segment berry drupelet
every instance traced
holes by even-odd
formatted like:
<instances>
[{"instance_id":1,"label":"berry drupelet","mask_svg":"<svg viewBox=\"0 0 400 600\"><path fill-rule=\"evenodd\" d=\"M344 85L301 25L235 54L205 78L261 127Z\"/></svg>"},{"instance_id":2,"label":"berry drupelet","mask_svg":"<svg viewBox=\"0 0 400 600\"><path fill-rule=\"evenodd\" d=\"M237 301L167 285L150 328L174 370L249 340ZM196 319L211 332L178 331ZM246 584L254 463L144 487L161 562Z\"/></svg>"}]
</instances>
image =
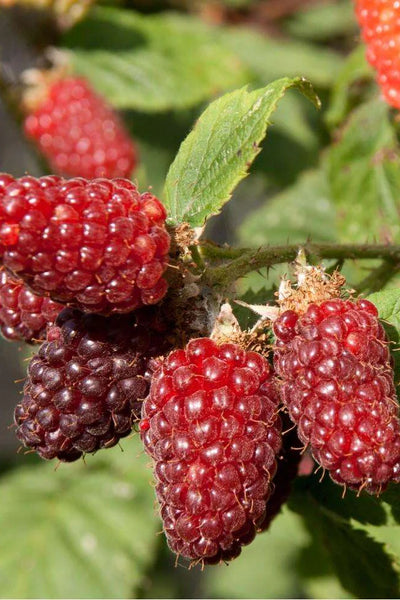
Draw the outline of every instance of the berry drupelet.
<instances>
[{"instance_id":1,"label":"berry drupelet","mask_svg":"<svg viewBox=\"0 0 400 600\"><path fill-rule=\"evenodd\" d=\"M400 481L400 427L391 361L386 334L378 319L377 309L370 301L362 299L355 301L336 298L318 304L310 303L303 313L286 309L275 322L274 331L277 339L274 360L277 375L280 379L280 395L289 412L291 418L298 426L298 436L305 445L310 444L314 457L323 468L328 470L333 480L357 490L364 489L370 493L380 493L390 481Z\"/></svg>"},{"instance_id":2,"label":"berry drupelet","mask_svg":"<svg viewBox=\"0 0 400 600\"><path fill-rule=\"evenodd\" d=\"M0 270L0 327L2 335L7 339L13 341L24 341L28 343L36 343L44 339L46 335L46 327L54 323L63 306L46 297L37 296L20 280L11 275L6 269Z\"/></svg>"},{"instance_id":3,"label":"berry drupelet","mask_svg":"<svg viewBox=\"0 0 400 600\"><path fill-rule=\"evenodd\" d=\"M390 105L400 109L400 3L396 0L356 0L356 13L362 32L363 39L367 45L367 59L376 70L378 75L378 81L385 99Z\"/></svg>"},{"instance_id":4,"label":"berry drupelet","mask_svg":"<svg viewBox=\"0 0 400 600\"><path fill-rule=\"evenodd\" d=\"M163 276L167 264L170 239L165 227L166 212L161 203L149 193L140 194L134 184L124 179L95 179L91 181L80 178L65 180L56 176L36 178L28 176L16 179L8 175L0 175L0 252L4 265L24 280L34 292L88 312L107 314L114 312L129 312L143 305L158 303L166 293L167 283Z\"/></svg>"},{"instance_id":5,"label":"berry drupelet","mask_svg":"<svg viewBox=\"0 0 400 600\"><path fill-rule=\"evenodd\" d=\"M156 493L160 506L164 529L170 547L177 555L211 564L232 559L240 554L241 546L251 542L268 509L267 502L273 485L272 480L276 471L276 456L281 446L281 422L278 414L278 402L270 366L264 357L254 352L246 352L236 345L229 343L218 345L208 337L191 340L185 350L174 350L153 374L149 397L144 401L140 427L145 448L153 459L156 482Z\"/></svg>"},{"instance_id":6,"label":"berry drupelet","mask_svg":"<svg viewBox=\"0 0 400 600\"><path fill-rule=\"evenodd\" d=\"M53 171L61 175L71 177L84 177L90 179L99 177L112 178L130 176L137 162L136 150L121 120L101 96L96 93L85 79L74 77L65 77L50 83L43 97L40 93L35 109L27 115L24 125L27 136L35 141Z\"/></svg>"},{"instance_id":7,"label":"berry drupelet","mask_svg":"<svg viewBox=\"0 0 400 600\"><path fill-rule=\"evenodd\" d=\"M120 439L130 433L134 424L139 418L142 399L148 394L151 358L167 351L167 342L150 309L142 310L136 315L115 315L107 318L96 315L87 315L71 309L64 309L59 316L55 326L49 328L46 342L40 348L38 354L30 360L23 398L14 411L18 438L26 447L34 449L43 459L57 458L63 461L74 461L84 453L115 445Z\"/></svg>"}]
</instances>

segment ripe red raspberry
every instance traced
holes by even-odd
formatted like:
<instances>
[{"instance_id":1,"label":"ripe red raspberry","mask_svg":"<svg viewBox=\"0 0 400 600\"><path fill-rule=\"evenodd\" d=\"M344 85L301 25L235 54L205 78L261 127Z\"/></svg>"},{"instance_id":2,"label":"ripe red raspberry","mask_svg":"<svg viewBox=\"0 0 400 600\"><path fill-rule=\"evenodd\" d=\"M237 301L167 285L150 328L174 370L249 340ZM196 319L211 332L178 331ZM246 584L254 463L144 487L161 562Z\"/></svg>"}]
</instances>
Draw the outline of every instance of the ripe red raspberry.
<instances>
[{"instance_id":1,"label":"ripe red raspberry","mask_svg":"<svg viewBox=\"0 0 400 600\"><path fill-rule=\"evenodd\" d=\"M0 252L4 265L17 274L39 295L49 295L55 300L86 311L107 314L111 312L128 312L140 306L159 302L166 293L167 284L162 276L167 264L170 239L165 227L166 212L161 203L149 193L140 194L134 184L124 179L97 179L90 181L80 178L68 180L53 176L39 178L25 177L16 180L8 175L0 175Z\"/></svg>"},{"instance_id":2,"label":"ripe red raspberry","mask_svg":"<svg viewBox=\"0 0 400 600\"><path fill-rule=\"evenodd\" d=\"M242 546L251 542L259 525L265 517L267 503L276 469L276 455L281 446L281 426L274 383L268 362L260 354L245 351L235 344L217 344L207 337L191 340L185 350L176 350L162 363L153 375L150 394L143 404L141 425L142 437L146 450L154 460L154 471L156 479L156 493L160 504L164 528L170 548L180 556L211 563L232 559L239 555Z\"/></svg>"},{"instance_id":3,"label":"ripe red raspberry","mask_svg":"<svg viewBox=\"0 0 400 600\"><path fill-rule=\"evenodd\" d=\"M386 334L378 319L376 306L366 300L331 299L318 305L311 303L301 316L291 309L282 313L273 326L277 339L274 359L276 371L281 380L280 393L292 419L298 426L298 436L304 444L310 444L314 457L321 466L329 471L333 480L357 490L365 489L371 493L380 493L390 481L400 481L400 426L391 362Z\"/></svg>"},{"instance_id":4,"label":"ripe red raspberry","mask_svg":"<svg viewBox=\"0 0 400 600\"><path fill-rule=\"evenodd\" d=\"M85 79L73 77L66 77L50 84L45 93L45 98L41 97L35 108L26 118L24 126L27 136L35 141L54 172L71 177L81 176L90 179L101 177L110 178L130 176L137 162L136 150L122 122L114 111L107 104L103 98L94 91Z\"/></svg>"},{"instance_id":5,"label":"ripe red raspberry","mask_svg":"<svg viewBox=\"0 0 400 600\"><path fill-rule=\"evenodd\" d=\"M367 58L371 65L377 70L379 83L386 101L395 108L400 108L400 3L396 0L356 0L356 12L362 32L363 38L367 45Z\"/></svg>"},{"instance_id":6,"label":"ripe red raspberry","mask_svg":"<svg viewBox=\"0 0 400 600\"><path fill-rule=\"evenodd\" d=\"M2 335L9 340L19 340L31 343L37 342L45 338L47 326L53 324L57 316L64 307L48 298L35 295L23 282L19 280L3 269L0 273L0 326Z\"/></svg>"},{"instance_id":7,"label":"ripe red raspberry","mask_svg":"<svg viewBox=\"0 0 400 600\"><path fill-rule=\"evenodd\" d=\"M14 412L18 439L27 447L34 449L43 459L57 458L64 461L74 461L85 452L94 452L100 448L113 446L123 437L130 433L134 424L139 418L142 400L148 393L150 376L149 369L150 359L166 350L165 336L152 329L155 325L144 311L136 318L131 315L116 315L107 318L96 315L88 315L69 309L64 309L57 319L57 324L48 330L47 340L30 362L27 381L24 387L24 396Z\"/></svg>"},{"instance_id":8,"label":"ripe red raspberry","mask_svg":"<svg viewBox=\"0 0 400 600\"><path fill-rule=\"evenodd\" d=\"M298 438L296 430L293 426L287 414L283 413L281 417L282 421L282 426L285 432L282 437L282 448L277 461L277 471L273 481L273 492L268 502L268 510L263 521L259 527L260 531L264 531L268 530L272 522L279 513L289 497L293 482L299 471L299 467L302 457L299 449L301 444Z\"/></svg>"}]
</instances>

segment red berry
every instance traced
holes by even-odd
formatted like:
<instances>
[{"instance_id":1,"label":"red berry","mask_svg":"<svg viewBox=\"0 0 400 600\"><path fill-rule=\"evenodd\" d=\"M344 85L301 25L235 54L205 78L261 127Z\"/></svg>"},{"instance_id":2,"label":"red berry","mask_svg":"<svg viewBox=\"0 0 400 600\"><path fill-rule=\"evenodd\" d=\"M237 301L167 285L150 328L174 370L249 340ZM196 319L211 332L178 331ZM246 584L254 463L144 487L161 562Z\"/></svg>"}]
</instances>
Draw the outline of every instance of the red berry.
<instances>
[{"instance_id":1,"label":"red berry","mask_svg":"<svg viewBox=\"0 0 400 600\"><path fill-rule=\"evenodd\" d=\"M355 301L336 299L324 301L320 305L310 304L304 314L292 320L285 311L273 325L277 340L274 359L276 372L280 380L280 395L292 419L298 426L298 436L304 444L310 444L314 456L321 466L329 471L333 480L358 490L365 488L369 493L380 493L390 481L400 481L400 425L391 362L386 334L378 320L376 307L367 300Z\"/></svg>"},{"instance_id":2,"label":"red berry","mask_svg":"<svg viewBox=\"0 0 400 600\"><path fill-rule=\"evenodd\" d=\"M356 12L362 32L363 38L367 45L367 59L377 71L379 84L387 102L396 108L400 108L400 3L396 0L356 0Z\"/></svg>"},{"instance_id":3,"label":"red berry","mask_svg":"<svg viewBox=\"0 0 400 600\"><path fill-rule=\"evenodd\" d=\"M114 178L130 176L137 162L136 150L122 122L114 111L107 104L104 99L95 92L85 79L73 77L68 77L52 83L46 91L46 96L31 114L27 115L24 126L27 136L34 140L49 163L53 171L62 175L73 177L81 176L90 179L98 177Z\"/></svg>"},{"instance_id":4,"label":"red berry","mask_svg":"<svg viewBox=\"0 0 400 600\"><path fill-rule=\"evenodd\" d=\"M160 503L164 528L169 545L174 552L190 559L213 563L234 558L241 552L241 546L252 540L260 523L264 520L273 477L276 470L276 456L281 446L281 427L274 384L269 364L261 355L243 350L235 344L218 345L208 338L191 340L185 350L177 350L171 353L153 375L149 397L144 402L142 412L142 437L146 450L154 460L157 496Z\"/></svg>"},{"instance_id":5,"label":"red berry","mask_svg":"<svg viewBox=\"0 0 400 600\"><path fill-rule=\"evenodd\" d=\"M0 273L0 326L2 335L7 339L12 340L20 340L30 343L37 342L45 337L47 325L54 323L63 306L46 297L37 296L22 282L3 269Z\"/></svg>"},{"instance_id":6,"label":"red berry","mask_svg":"<svg viewBox=\"0 0 400 600\"><path fill-rule=\"evenodd\" d=\"M135 185L124 179L95 179L91 181L80 178L65 180L55 176L38 178L25 177L15 180L6 175L0 175L0 252L4 265L21 277L39 295L49 295L55 300L87 311L107 314L111 312L128 312L146 304L156 304L166 294L167 284L162 276L168 260L169 236L165 227L166 212L161 203L149 193L140 195ZM9 229L15 230L12 238Z\"/></svg>"},{"instance_id":7,"label":"red berry","mask_svg":"<svg viewBox=\"0 0 400 600\"><path fill-rule=\"evenodd\" d=\"M268 503L268 510L263 521L260 524L260 530L264 531L268 530L272 522L279 513L289 497L293 482L299 471L299 467L302 459L302 456L299 450L301 444L298 438L297 433L290 420L286 414L282 414L282 425L285 432L282 437L283 445L277 461L277 471L272 484L273 491Z\"/></svg>"},{"instance_id":8,"label":"red berry","mask_svg":"<svg viewBox=\"0 0 400 600\"><path fill-rule=\"evenodd\" d=\"M142 400L148 393L150 376L149 359L164 352L167 348L164 335L152 330L151 314L141 311L141 315L117 315L107 318L96 315L87 315L65 308L57 319L57 325L49 328L46 342L40 348L38 354L31 359L22 400L15 409L15 421L19 440L27 447L32 448L44 459L57 458L64 461L74 461L84 453L115 445L121 438L129 434L140 413Z\"/></svg>"}]
</instances>

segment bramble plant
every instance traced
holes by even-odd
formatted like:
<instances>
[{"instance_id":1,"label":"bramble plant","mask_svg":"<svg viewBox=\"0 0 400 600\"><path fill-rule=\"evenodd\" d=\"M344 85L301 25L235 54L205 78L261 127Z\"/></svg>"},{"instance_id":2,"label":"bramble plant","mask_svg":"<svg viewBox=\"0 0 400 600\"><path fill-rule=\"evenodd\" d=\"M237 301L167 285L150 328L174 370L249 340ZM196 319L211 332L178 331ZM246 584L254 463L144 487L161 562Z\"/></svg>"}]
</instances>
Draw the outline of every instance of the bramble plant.
<instances>
[{"instance_id":1,"label":"bramble plant","mask_svg":"<svg viewBox=\"0 0 400 600\"><path fill-rule=\"evenodd\" d=\"M29 70L21 79L26 85L11 86L7 69L1 72L1 93L28 138L33 158L40 151L49 164L25 173L11 167L0 175L0 326L4 338L33 348L14 408L14 431L23 451L7 463L1 477L0 589L6 597L394 597L400 594L400 425L398 404L400 313L400 171L397 110L398 78L396 54L400 9L394 0L367 0L309 3L299 11L288 2L182 2L113 7L87 2L47 3L46 9L57 51L45 52L51 68ZM366 59L355 17L359 20L377 78ZM18 19L18 8L9 7L2 18Z\"/></svg>"}]
</instances>

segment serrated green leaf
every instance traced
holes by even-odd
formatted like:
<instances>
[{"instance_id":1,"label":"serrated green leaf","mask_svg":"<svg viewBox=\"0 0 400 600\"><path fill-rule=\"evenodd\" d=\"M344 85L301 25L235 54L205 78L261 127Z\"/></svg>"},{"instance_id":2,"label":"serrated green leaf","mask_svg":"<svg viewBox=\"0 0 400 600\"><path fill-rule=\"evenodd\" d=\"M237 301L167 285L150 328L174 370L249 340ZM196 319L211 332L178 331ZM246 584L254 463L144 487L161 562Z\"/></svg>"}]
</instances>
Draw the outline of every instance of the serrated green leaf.
<instances>
[{"instance_id":1,"label":"serrated green leaf","mask_svg":"<svg viewBox=\"0 0 400 600\"><path fill-rule=\"evenodd\" d=\"M198 19L173 13L145 16L133 11L102 7L92 9L91 15L64 36L63 42L75 70L89 79L97 90L118 108L132 108L145 112L162 111L189 107L225 91L248 82L248 72L234 52L221 42L218 30L207 25Z\"/></svg>"},{"instance_id":2,"label":"serrated green leaf","mask_svg":"<svg viewBox=\"0 0 400 600\"><path fill-rule=\"evenodd\" d=\"M194 227L201 227L209 216L217 214L230 197L235 186L247 175L249 167L260 150L259 144L266 135L268 120L286 91L295 86L316 103L317 101L310 85L305 80L298 78L293 79L283 78L259 90L251 92L243 88L222 97L212 103L200 117L193 130L182 144L177 156L168 173L164 193L165 204L169 214L170 221L175 224L186 221Z\"/></svg>"},{"instance_id":3,"label":"serrated green leaf","mask_svg":"<svg viewBox=\"0 0 400 600\"><path fill-rule=\"evenodd\" d=\"M394 363L395 381L399 393L400 377L400 353L398 349L400 341L400 289L389 289L374 293L368 296L369 300L374 303L378 310L380 320L382 320L387 334L392 343L390 347Z\"/></svg>"},{"instance_id":4,"label":"serrated green leaf","mask_svg":"<svg viewBox=\"0 0 400 600\"><path fill-rule=\"evenodd\" d=\"M380 319L384 320L394 326L400 335L400 289L389 289L371 294L368 298L377 307Z\"/></svg>"},{"instance_id":5,"label":"serrated green leaf","mask_svg":"<svg viewBox=\"0 0 400 600\"><path fill-rule=\"evenodd\" d=\"M385 513L374 505L373 511L364 508L362 520L379 522L380 525L355 526L355 519L350 519L350 515L357 515L356 503L352 501L343 507L340 503L340 498L333 498L328 494L321 494L316 477L310 477L300 482L290 500L291 508L302 515L313 538L324 547L342 585L355 597L382 598L397 598L400 592L399 575L395 565L395 559L390 549L382 542L371 535L375 530L386 529L381 524L385 519ZM334 486L333 482L328 482L327 486ZM352 500L358 500L353 496Z\"/></svg>"},{"instance_id":6,"label":"serrated green leaf","mask_svg":"<svg viewBox=\"0 0 400 600\"><path fill-rule=\"evenodd\" d=\"M0 522L4 525L0 539L0 587L2 596L12 598L110 598L131 597L132 592L139 584L153 558L156 539L155 532L159 525L153 511L153 492L149 483L151 475L144 465L145 458L138 459L139 445L133 439L124 443L126 449L124 453L118 448L101 452L93 457L87 457L86 464L60 465L56 471L53 464L42 464L34 467L17 469L0 480L1 505L0 510Z\"/></svg>"},{"instance_id":7,"label":"serrated green leaf","mask_svg":"<svg viewBox=\"0 0 400 600\"><path fill-rule=\"evenodd\" d=\"M400 235L400 164L397 139L389 117L389 108L382 100L374 100L362 106L353 113L342 133L340 138L331 148L327 157L326 167L332 197L338 212L338 232L340 239L354 242L370 240L388 241L398 239Z\"/></svg>"}]
</instances>

